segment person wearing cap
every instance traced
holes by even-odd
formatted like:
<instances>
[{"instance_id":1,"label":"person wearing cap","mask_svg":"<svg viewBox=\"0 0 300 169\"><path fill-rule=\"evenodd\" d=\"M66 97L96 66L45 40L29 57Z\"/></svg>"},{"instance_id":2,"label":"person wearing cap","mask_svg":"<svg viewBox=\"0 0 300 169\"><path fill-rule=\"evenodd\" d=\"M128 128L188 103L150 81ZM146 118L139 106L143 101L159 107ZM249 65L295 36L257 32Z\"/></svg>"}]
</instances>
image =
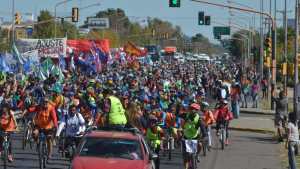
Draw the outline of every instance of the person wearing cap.
<instances>
[{"instance_id":1,"label":"person wearing cap","mask_svg":"<svg viewBox=\"0 0 300 169\"><path fill-rule=\"evenodd\" d=\"M201 110L203 113L203 120L206 126L207 133L208 137L208 143L209 149L211 148L212 144L211 132L211 128L212 124L216 123L215 122L215 119L213 114L212 111L209 110L209 104L206 102L202 102Z\"/></svg>"},{"instance_id":2,"label":"person wearing cap","mask_svg":"<svg viewBox=\"0 0 300 169\"><path fill-rule=\"evenodd\" d=\"M229 111L228 102L227 100L223 100L221 103L221 105L215 110L214 114L216 122L216 125L217 135L219 135L219 132L220 126L223 122L225 127L226 133L226 137L225 144L228 145L229 143L229 131L228 133L229 127L229 122L233 119L233 115L232 112Z\"/></svg>"},{"instance_id":3,"label":"person wearing cap","mask_svg":"<svg viewBox=\"0 0 300 169\"><path fill-rule=\"evenodd\" d=\"M196 103L192 103L189 107L189 112L185 113L180 115L180 117L184 119L183 131L183 135L184 139L189 140L199 140L204 138L207 137L207 133L205 127L205 125L201 118L199 114L200 109L200 105ZM199 157L198 159L201 149L201 143L202 142L198 141L198 148L197 157L197 161L200 162ZM187 169L188 163L188 162L186 158L185 159L186 155L185 154L183 155L184 159L184 163ZM201 134L200 135L199 128L201 132ZM201 136L202 138L199 137Z\"/></svg>"},{"instance_id":4,"label":"person wearing cap","mask_svg":"<svg viewBox=\"0 0 300 169\"><path fill-rule=\"evenodd\" d=\"M127 124L127 120L124 107L123 106L120 100L120 99L113 95L113 93L110 89L106 89L101 93L103 93L103 97L105 98L103 110L104 114L105 112L107 116L106 122L108 126L119 127L123 127Z\"/></svg>"}]
</instances>

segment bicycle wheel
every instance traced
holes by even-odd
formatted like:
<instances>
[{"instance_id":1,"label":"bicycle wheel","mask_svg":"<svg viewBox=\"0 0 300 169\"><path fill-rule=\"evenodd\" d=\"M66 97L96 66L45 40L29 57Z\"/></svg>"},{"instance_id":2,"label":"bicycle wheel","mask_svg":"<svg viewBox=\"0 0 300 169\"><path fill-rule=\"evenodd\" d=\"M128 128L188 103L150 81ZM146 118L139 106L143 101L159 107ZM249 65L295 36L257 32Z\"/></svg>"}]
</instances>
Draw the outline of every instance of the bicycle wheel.
<instances>
[{"instance_id":1,"label":"bicycle wheel","mask_svg":"<svg viewBox=\"0 0 300 169\"><path fill-rule=\"evenodd\" d=\"M28 134L28 128L26 125L25 128L23 135L22 145L22 149L25 150L27 142Z\"/></svg>"},{"instance_id":2,"label":"bicycle wheel","mask_svg":"<svg viewBox=\"0 0 300 169\"><path fill-rule=\"evenodd\" d=\"M221 149L224 150L225 146L225 132L223 128L221 131Z\"/></svg>"},{"instance_id":3,"label":"bicycle wheel","mask_svg":"<svg viewBox=\"0 0 300 169\"><path fill-rule=\"evenodd\" d=\"M196 155L192 154L191 155L190 159L191 157L190 161L190 165L189 168L192 169L196 169L197 166Z\"/></svg>"},{"instance_id":4,"label":"bicycle wheel","mask_svg":"<svg viewBox=\"0 0 300 169\"><path fill-rule=\"evenodd\" d=\"M43 149L43 167L46 168L47 154L47 147L45 142L43 142L43 147L42 145Z\"/></svg>"},{"instance_id":5,"label":"bicycle wheel","mask_svg":"<svg viewBox=\"0 0 300 169\"><path fill-rule=\"evenodd\" d=\"M207 150L207 146L206 141L203 141L202 148L203 146L203 156L206 156Z\"/></svg>"},{"instance_id":6,"label":"bicycle wheel","mask_svg":"<svg viewBox=\"0 0 300 169\"><path fill-rule=\"evenodd\" d=\"M39 167L40 169L44 169L45 168L44 165L44 154L43 147L43 143L40 142L38 145L38 149L39 161Z\"/></svg>"},{"instance_id":7,"label":"bicycle wheel","mask_svg":"<svg viewBox=\"0 0 300 169\"><path fill-rule=\"evenodd\" d=\"M172 156L172 140L173 139L169 138L168 143L168 159L171 160Z\"/></svg>"},{"instance_id":8,"label":"bicycle wheel","mask_svg":"<svg viewBox=\"0 0 300 169\"><path fill-rule=\"evenodd\" d=\"M3 168L6 169L7 169L8 159L8 145L7 144L9 143L4 143L3 158Z\"/></svg>"}]
</instances>

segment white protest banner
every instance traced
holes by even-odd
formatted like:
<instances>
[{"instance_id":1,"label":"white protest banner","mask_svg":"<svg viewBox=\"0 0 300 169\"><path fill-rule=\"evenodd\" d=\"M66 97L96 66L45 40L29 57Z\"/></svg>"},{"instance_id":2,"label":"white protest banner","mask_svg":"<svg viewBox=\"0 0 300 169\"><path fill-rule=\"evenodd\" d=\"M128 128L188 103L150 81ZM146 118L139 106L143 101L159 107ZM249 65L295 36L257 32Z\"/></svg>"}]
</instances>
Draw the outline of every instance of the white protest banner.
<instances>
[{"instance_id":1,"label":"white protest banner","mask_svg":"<svg viewBox=\"0 0 300 169\"><path fill-rule=\"evenodd\" d=\"M61 56L62 54L65 58L66 57L66 53L67 39L65 38L55 38L51 39L20 39L16 41L16 45L20 54L23 55L25 55L31 52L32 51L37 51L37 53L39 57L43 57L58 58L60 54Z\"/></svg>"}]
</instances>

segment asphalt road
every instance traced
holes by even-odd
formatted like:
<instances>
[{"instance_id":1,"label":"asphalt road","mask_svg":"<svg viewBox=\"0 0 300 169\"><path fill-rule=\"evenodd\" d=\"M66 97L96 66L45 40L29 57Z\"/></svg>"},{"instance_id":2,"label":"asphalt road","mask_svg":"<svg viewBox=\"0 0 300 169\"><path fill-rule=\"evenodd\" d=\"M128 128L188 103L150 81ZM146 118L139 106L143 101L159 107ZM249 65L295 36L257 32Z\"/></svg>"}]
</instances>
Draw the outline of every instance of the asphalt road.
<instances>
[{"instance_id":1,"label":"asphalt road","mask_svg":"<svg viewBox=\"0 0 300 169\"><path fill-rule=\"evenodd\" d=\"M267 134L261 134L246 132L241 132L233 131L229 134L231 134L230 144L223 152L220 148L220 145L216 138L214 140L212 152L211 150L206 157L201 156L200 159L201 160L199 164L198 169L282 169L279 159L279 151L277 143L272 140L272 136ZM164 169L183 169L183 164L181 156L181 153L178 151L174 153L174 158L170 161L163 157L161 168Z\"/></svg>"},{"instance_id":2,"label":"asphalt road","mask_svg":"<svg viewBox=\"0 0 300 169\"><path fill-rule=\"evenodd\" d=\"M201 169L281 169L280 165L278 145L273 141L271 135L254 133L233 131L229 134L231 134L230 144L223 152L220 148L219 142L218 142L215 137L212 151L207 153L209 154L205 157L201 156L201 161L198 168ZM13 149L15 161L9 165L9 168L16 169L38 169L38 156L34 149L30 150L28 147L26 150L22 150L21 145L21 134L15 134L13 137ZM183 169L182 157L179 149L174 151L172 160L170 161L164 157L162 157L161 165L161 169ZM69 162L65 159L60 158L59 154L54 154L54 159L50 160L50 164L46 167L49 169L67 169L69 166ZM2 166L2 161L0 163Z\"/></svg>"}]
</instances>

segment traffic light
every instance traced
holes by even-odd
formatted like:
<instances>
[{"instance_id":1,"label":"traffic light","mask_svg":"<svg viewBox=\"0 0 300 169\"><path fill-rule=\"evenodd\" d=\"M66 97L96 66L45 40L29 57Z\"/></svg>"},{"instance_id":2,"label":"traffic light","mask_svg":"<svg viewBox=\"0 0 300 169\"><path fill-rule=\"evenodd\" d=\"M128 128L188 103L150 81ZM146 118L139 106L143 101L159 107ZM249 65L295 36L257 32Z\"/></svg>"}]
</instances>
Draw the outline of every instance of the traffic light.
<instances>
[{"instance_id":1,"label":"traffic light","mask_svg":"<svg viewBox=\"0 0 300 169\"><path fill-rule=\"evenodd\" d=\"M266 66L269 67L271 66L271 62L272 50L272 41L270 37L267 37L265 40L264 44L265 48L265 54L266 62Z\"/></svg>"},{"instance_id":2,"label":"traffic light","mask_svg":"<svg viewBox=\"0 0 300 169\"><path fill-rule=\"evenodd\" d=\"M72 10L72 22L78 22L79 18L79 9L77 7L73 7Z\"/></svg>"},{"instance_id":3,"label":"traffic light","mask_svg":"<svg viewBox=\"0 0 300 169\"><path fill-rule=\"evenodd\" d=\"M19 12L18 11L15 15L15 24L17 25L21 23L21 16Z\"/></svg>"},{"instance_id":4,"label":"traffic light","mask_svg":"<svg viewBox=\"0 0 300 169\"><path fill-rule=\"evenodd\" d=\"M211 17L209 16L205 16L205 25L210 25L211 23Z\"/></svg>"},{"instance_id":5,"label":"traffic light","mask_svg":"<svg viewBox=\"0 0 300 169\"><path fill-rule=\"evenodd\" d=\"M152 29L152 37L155 37L156 33L155 29Z\"/></svg>"},{"instance_id":6,"label":"traffic light","mask_svg":"<svg viewBox=\"0 0 300 169\"><path fill-rule=\"evenodd\" d=\"M180 6L180 0L169 0L169 7L175 7L179 8Z\"/></svg>"},{"instance_id":7,"label":"traffic light","mask_svg":"<svg viewBox=\"0 0 300 169\"><path fill-rule=\"evenodd\" d=\"M198 25L204 25L205 23L205 19L204 12L199 12L198 15Z\"/></svg>"},{"instance_id":8,"label":"traffic light","mask_svg":"<svg viewBox=\"0 0 300 169\"><path fill-rule=\"evenodd\" d=\"M272 51L272 42L271 37L270 39L269 37L265 39L265 43L264 43L267 53L267 55L271 55Z\"/></svg>"}]
</instances>

